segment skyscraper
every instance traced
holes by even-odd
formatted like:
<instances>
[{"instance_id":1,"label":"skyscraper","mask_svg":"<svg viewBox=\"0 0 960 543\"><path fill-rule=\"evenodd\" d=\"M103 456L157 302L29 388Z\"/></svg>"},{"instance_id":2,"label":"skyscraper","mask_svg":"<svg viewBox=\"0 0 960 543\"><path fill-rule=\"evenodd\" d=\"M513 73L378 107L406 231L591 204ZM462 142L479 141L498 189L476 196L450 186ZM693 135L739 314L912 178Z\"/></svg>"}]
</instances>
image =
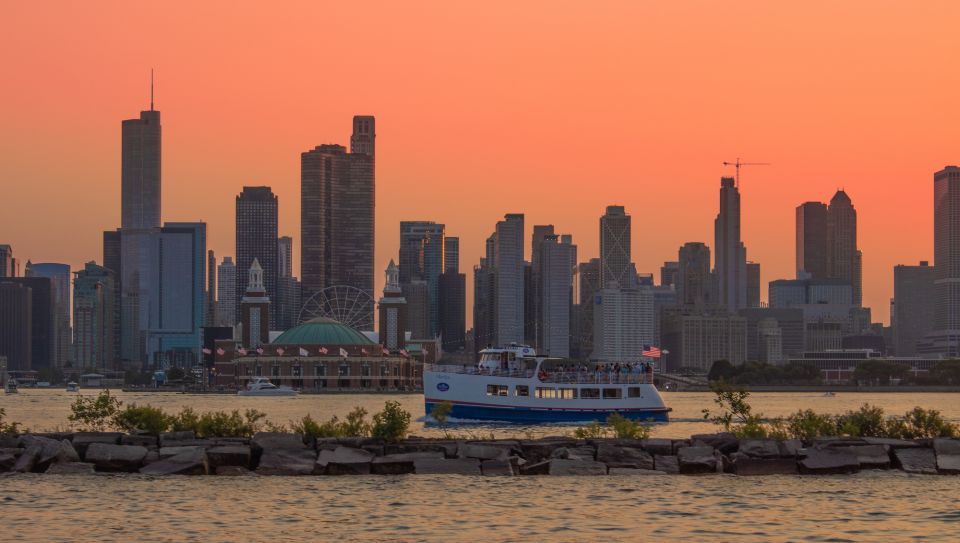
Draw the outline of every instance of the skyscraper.
<instances>
[{"instance_id":1,"label":"skyscraper","mask_svg":"<svg viewBox=\"0 0 960 543\"><path fill-rule=\"evenodd\" d=\"M112 339L114 343L113 348L112 358L114 362L121 360L121 301L122 253L121 230L117 229L103 232L103 267L112 271L113 295L111 299L113 306L113 314L112 318L113 328Z\"/></svg>"},{"instance_id":2,"label":"skyscraper","mask_svg":"<svg viewBox=\"0 0 960 543\"><path fill-rule=\"evenodd\" d=\"M664 287L673 287L677 284L679 272L679 261L667 261L660 267L660 285Z\"/></svg>"},{"instance_id":3,"label":"skyscraper","mask_svg":"<svg viewBox=\"0 0 960 543\"><path fill-rule=\"evenodd\" d=\"M262 274L267 296L274 303L277 299L278 257L278 198L268 186L245 186L236 199L236 265L238 270L249 270L254 260L258 261L262 269ZM269 325L274 329L276 322L276 304L271 304ZM236 297L240 299L243 295L246 286L238 280Z\"/></svg>"},{"instance_id":4,"label":"skyscraper","mask_svg":"<svg viewBox=\"0 0 960 543\"><path fill-rule=\"evenodd\" d=\"M715 284L715 278L710 269L711 256L709 247L700 242L689 242L681 246L678 253L678 270L676 287L677 293L677 304L684 307L702 310L716 304Z\"/></svg>"},{"instance_id":5,"label":"skyscraper","mask_svg":"<svg viewBox=\"0 0 960 543\"><path fill-rule=\"evenodd\" d=\"M746 265L747 278L746 282L747 292L747 307L760 307L761 303L761 268L760 263L752 262L747 262Z\"/></svg>"},{"instance_id":6,"label":"skyscraper","mask_svg":"<svg viewBox=\"0 0 960 543\"><path fill-rule=\"evenodd\" d=\"M26 277L44 277L50 280L52 288L52 299L54 318L52 334L54 345L51 355L51 365L58 368L63 367L72 359L71 298L71 273L69 264L51 263L33 263L28 261L24 269Z\"/></svg>"},{"instance_id":7,"label":"skyscraper","mask_svg":"<svg viewBox=\"0 0 960 543\"><path fill-rule=\"evenodd\" d=\"M373 118L358 117L355 121L355 132L351 139L354 152L348 153L344 147L337 145L322 145L301 154L301 298L305 301L327 287L338 285L351 286L364 292L370 297L361 328L373 330L374 236L375 220L374 127Z\"/></svg>"},{"instance_id":8,"label":"skyscraper","mask_svg":"<svg viewBox=\"0 0 960 543\"><path fill-rule=\"evenodd\" d=\"M933 330L918 346L918 351L922 354L943 354L947 356L960 356L960 169L956 166L947 166L934 174L934 284L935 304Z\"/></svg>"},{"instance_id":9,"label":"skyscraper","mask_svg":"<svg viewBox=\"0 0 960 543\"><path fill-rule=\"evenodd\" d=\"M633 285L633 279L631 275L631 216L626 214L623 206L608 206L605 213L600 219L600 288L608 288L614 282L620 287L625 288Z\"/></svg>"},{"instance_id":10,"label":"skyscraper","mask_svg":"<svg viewBox=\"0 0 960 543\"><path fill-rule=\"evenodd\" d=\"M399 268L401 285L416 279L421 279L427 282L429 295L429 305L428 328L430 336L424 337L434 337L439 334L439 278L444 270L444 225L429 221L401 221L400 228Z\"/></svg>"},{"instance_id":11,"label":"skyscraper","mask_svg":"<svg viewBox=\"0 0 960 543\"><path fill-rule=\"evenodd\" d=\"M485 252L478 265L474 267L474 331L473 338L474 348L477 353L488 346L493 346L495 337L495 296L494 248L497 234L492 234L485 242Z\"/></svg>"},{"instance_id":12,"label":"skyscraper","mask_svg":"<svg viewBox=\"0 0 960 543\"><path fill-rule=\"evenodd\" d=\"M830 277L827 234L828 226L828 208L824 203L811 201L800 205L796 209L796 262L797 278L802 278L802 272L806 272L814 279L825 279Z\"/></svg>"},{"instance_id":13,"label":"skyscraper","mask_svg":"<svg viewBox=\"0 0 960 543\"><path fill-rule=\"evenodd\" d=\"M121 168L122 186L121 197L122 201L121 228L159 228L161 220L161 133L160 112L154 110L151 96L151 110L142 111L138 119L122 120L122 159Z\"/></svg>"},{"instance_id":14,"label":"skyscraper","mask_svg":"<svg viewBox=\"0 0 960 543\"><path fill-rule=\"evenodd\" d=\"M447 352L452 352L465 348L466 344L465 334L466 330L466 291L465 274L459 272L459 237L444 237L444 273L440 276L439 295L439 305L440 335L442 339L442 348Z\"/></svg>"},{"instance_id":15,"label":"skyscraper","mask_svg":"<svg viewBox=\"0 0 960 543\"><path fill-rule=\"evenodd\" d=\"M30 288L27 284L4 280L0 279L0 356L7 357L7 370L31 370L33 356L32 349L32 293Z\"/></svg>"},{"instance_id":16,"label":"skyscraper","mask_svg":"<svg viewBox=\"0 0 960 543\"><path fill-rule=\"evenodd\" d=\"M606 362L623 362L636 361L643 349L643 345L653 343L654 325L654 305L652 289L648 286L625 288L604 288L597 291L594 297L594 348L589 358Z\"/></svg>"},{"instance_id":17,"label":"skyscraper","mask_svg":"<svg viewBox=\"0 0 960 543\"><path fill-rule=\"evenodd\" d=\"M935 268L922 261L917 266L900 265L894 266L894 298L892 307L891 324L893 328L894 351L897 356L915 356L917 352L917 343L933 330L934 314L937 303L935 289Z\"/></svg>"},{"instance_id":18,"label":"skyscraper","mask_svg":"<svg viewBox=\"0 0 960 543\"><path fill-rule=\"evenodd\" d=\"M217 303L216 298L217 270L215 252L212 249L207 251L207 279L205 293L205 310L204 325L212 327L217 325Z\"/></svg>"},{"instance_id":19,"label":"skyscraper","mask_svg":"<svg viewBox=\"0 0 960 543\"><path fill-rule=\"evenodd\" d=\"M741 240L741 226L740 195L733 178L723 177L721 181L720 198L720 209L715 221L715 263L714 270L718 285L719 305L732 313L747 306L746 248Z\"/></svg>"},{"instance_id":20,"label":"skyscraper","mask_svg":"<svg viewBox=\"0 0 960 543\"><path fill-rule=\"evenodd\" d=\"M838 190L831 200L828 209L828 225L827 232L828 254L828 262L831 278L844 280L851 284L853 291L853 303L859 306L862 302L862 281L860 271L860 256L857 246L857 216L856 211L848 195L842 190Z\"/></svg>"},{"instance_id":21,"label":"skyscraper","mask_svg":"<svg viewBox=\"0 0 960 543\"><path fill-rule=\"evenodd\" d=\"M447 236L444 239L444 272L450 272L459 273L459 262L460 258L459 241L459 237Z\"/></svg>"},{"instance_id":22,"label":"skyscraper","mask_svg":"<svg viewBox=\"0 0 960 543\"><path fill-rule=\"evenodd\" d=\"M277 299L270 302L275 306L274 313L277 319L276 328L280 330L286 330L296 325L298 320L300 308L300 285L298 279L293 275L292 256L293 239L288 236L281 236L278 241L278 263L279 269L277 281Z\"/></svg>"},{"instance_id":23,"label":"skyscraper","mask_svg":"<svg viewBox=\"0 0 960 543\"><path fill-rule=\"evenodd\" d=\"M235 264L230 256L225 256L217 269L218 322L220 326L233 326L238 322L237 315L237 311L238 305L236 296L237 270Z\"/></svg>"},{"instance_id":24,"label":"skyscraper","mask_svg":"<svg viewBox=\"0 0 960 543\"><path fill-rule=\"evenodd\" d=\"M534 225L531 238L531 257L529 269L524 271L530 275L525 284L525 323L526 327L525 338L539 352L543 349L544 339L542 335L543 331L544 307L543 301L544 297L544 284L542 276L542 247L550 237L552 244L557 242L553 225Z\"/></svg>"},{"instance_id":25,"label":"skyscraper","mask_svg":"<svg viewBox=\"0 0 960 543\"><path fill-rule=\"evenodd\" d=\"M5 277L15 277L17 274L17 267L12 248L9 244L0 244L0 278Z\"/></svg>"},{"instance_id":26,"label":"skyscraper","mask_svg":"<svg viewBox=\"0 0 960 543\"><path fill-rule=\"evenodd\" d=\"M278 254L278 276L283 277L290 277L294 276L292 263L293 245L293 239L289 236L282 236L277 240Z\"/></svg>"},{"instance_id":27,"label":"skyscraper","mask_svg":"<svg viewBox=\"0 0 960 543\"><path fill-rule=\"evenodd\" d=\"M30 294L30 311L31 323L30 330L31 354L30 369L37 370L55 367L57 348L57 325L55 295L53 283L50 278L46 277L32 276L34 277L17 277L1 279L5 282L17 283L28 287Z\"/></svg>"},{"instance_id":28,"label":"skyscraper","mask_svg":"<svg viewBox=\"0 0 960 543\"><path fill-rule=\"evenodd\" d=\"M558 236L551 233L540 240L538 254L539 264L536 276L539 310L537 311L538 325L536 350L538 354L554 357L570 357L571 313L573 305L573 274L577 261L576 247L573 243L570 235Z\"/></svg>"},{"instance_id":29,"label":"skyscraper","mask_svg":"<svg viewBox=\"0 0 960 543\"><path fill-rule=\"evenodd\" d=\"M269 335L268 316L270 312L269 308L271 301L266 293L263 270L255 257L248 271L248 281L240 303L241 341L245 347L253 349L269 342Z\"/></svg>"},{"instance_id":30,"label":"skyscraper","mask_svg":"<svg viewBox=\"0 0 960 543\"><path fill-rule=\"evenodd\" d=\"M577 309L577 325L574 339L577 346L577 357L586 358L590 356L594 348L594 302L595 296L600 287L600 258L594 258L587 262L579 263L577 269L577 280L579 291Z\"/></svg>"},{"instance_id":31,"label":"skyscraper","mask_svg":"<svg viewBox=\"0 0 960 543\"><path fill-rule=\"evenodd\" d=\"M494 344L498 346L524 342L524 214L507 214L504 220L498 222L495 229L493 264L495 277L494 288L494 307L495 329Z\"/></svg>"},{"instance_id":32,"label":"skyscraper","mask_svg":"<svg viewBox=\"0 0 960 543\"><path fill-rule=\"evenodd\" d=\"M84 269L74 273L74 302L73 306L74 326L74 352L73 359L77 368L95 371L114 370L114 318L115 305L113 299L115 291L113 285L114 272L93 262L87 262Z\"/></svg>"}]
</instances>

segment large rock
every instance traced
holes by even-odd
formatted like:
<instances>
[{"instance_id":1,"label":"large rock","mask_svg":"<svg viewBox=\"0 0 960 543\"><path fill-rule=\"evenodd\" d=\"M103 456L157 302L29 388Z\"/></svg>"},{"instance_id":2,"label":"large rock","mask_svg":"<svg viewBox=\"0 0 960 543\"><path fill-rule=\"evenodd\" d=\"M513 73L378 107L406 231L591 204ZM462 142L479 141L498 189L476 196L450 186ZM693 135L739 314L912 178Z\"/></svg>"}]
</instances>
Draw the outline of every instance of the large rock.
<instances>
[{"instance_id":1,"label":"large rock","mask_svg":"<svg viewBox=\"0 0 960 543\"><path fill-rule=\"evenodd\" d=\"M937 458L933 449L925 448L899 448L892 451L895 466L908 473L927 474L937 474Z\"/></svg>"},{"instance_id":2,"label":"large rock","mask_svg":"<svg viewBox=\"0 0 960 543\"><path fill-rule=\"evenodd\" d=\"M384 445L385 455L427 452L439 452L449 458L457 457L458 442L451 440L439 440L437 441L425 441L421 442L415 441L406 441L401 443L389 444Z\"/></svg>"},{"instance_id":3,"label":"large rock","mask_svg":"<svg viewBox=\"0 0 960 543\"><path fill-rule=\"evenodd\" d=\"M520 442L520 448L523 456L529 463L538 463L544 460L551 458L555 450L562 448L570 448L578 446L578 442L573 439L543 439L541 440L526 440Z\"/></svg>"},{"instance_id":4,"label":"large rock","mask_svg":"<svg viewBox=\"0 0 960 543\"><path fill-rule=\"evenodd\" d=\"M463 443L459 446L457 456L463 458L474 458L482 460L489 460L496 459L503 460L509 457L512 449L510 445L503 446L495 444L477 443Z\"/></svg>"},{"instance_id":5,"label":"large rock","mask_svg":"<svg viewBox=\"0 0 960 543\"><path fill-rule=\"evenodd\" d=\"M858 445L860 446L842 447L837 448L837 450L843 450L852 454L857 457L861 469L889 469L891 464L890 456L887 447L883 445Z\"/></svg>"},{"instance_id":6,"label":"large rock","mask_svg":"<svg viewBox=\"0 0 960 543\"><path fill-rule=\"evenodd\" d=\"M338 475L369 474L371 470L371 463L375 456L368 450L343 446L339 446L334 450L321 450L316 461L314 474Z\"/></svg>"},{"instance_id":7,"label":"large rock","mask_svg":"<svg viewBox=\"0 0 960 543\"><path fill-rule=\"evenodd\" d=\"M677 455L680 473L688 474L705 473L714 473L718 471L718 460L713 447L709 446L693 446L680 448Z\"/></svg>"},{"instance_id":8,"label":"large rock","mask_svg":"<svg viewBox=\"0 0 960 543\"><path fill-rule=\"evenodd\" d=\"M596 458L596 449L591 445L582 445L580 446L559 448L554 450L551 456L552 459L562 459L582 461L594 461Z\"/></svg>"},{"instance_id":9,"label":"large rock","mask_svg":"<svg viewBox=\"0 0 960 543\"><path fill-rule=\"evenodd\" d=\"M616 468L610 467L608 470L608 475L615 476L629 476L652 475L666 475L667 473L663 471L648 469L624 468Z\"/></svg>"},{"instance_id":10,"label":"large rock","mask_svg":"<svg viewBox=\"0 0 960 543\"><path fill-rule=\"evenodd\" d=\"M738 450L739 440L731 433L718 433L716 434L700 434L691 436L691 441L700 444L714 448L724 454L728 454Z\"/></svg>"},{"instance_id":11,"label":"large rock","mask_svg":"<svg viewBox=\"0 0 960 543\"><path fill-rule=\"evenodd\" d=\"M251 459L251 447L244 445L228 445L213 447L206 450L207 456L210 466L214 468L222 466L241 466L246 467L250 465Z\"/></svg>"},{"instance_id":12,"label":"large rock","mask_svg":"<svg viewBox=\"0 0 960 543\"><path fill-rule=\"evenodd\" d=\"M731 455L731 472L743 476L761 475L798 474L797 462L794 458L766 457L760 457L750 456L743 452L741 445L741 452Z\"/></svg>"},{"instance_id":13,"label":"large rock","mask_svg":"<svg viewBox=\"0 0 960 543\"><path fill-rule=\"evenodd\" d=\"M421 452L411 452L407 453L391 454L381 457L377 457L372 460L370 468L370 473L385 475L397 475L414 473L414 461L418 459L445 459L444 451L423 451Z\"/></svg>"},{"instance_id":14,"label":"large rock","mask_svg":"<svg viewBox=\"0 0 960 543\"><path fill-rule=\"evenodd\" d=\"M906 448L915 448L920 447L920 444L910 440L870 437L862 438L865 443L872 445L882 445L887 447L891 450Z\"/></svg>"},{"instance_id":15,"label":"large rock","mask_svg":"<svg viewBox=\"0 0 960 543\"><path fill-rule=\"evenodd\" d=\"M158 452L160 459L163 459L179 455L186 452L203 451L205 447L198 445L181 445L179 446L170 446L160 447Z\"/></svg>"},{"instance_id":16,"label":"large rock","mask_svg":"<svg viewBox=\"0 0 960 543\"><path fill-rule=\"evenodd\" d=\"M75 462L58 462L52 464L46 471L47 474L65 475L74 475L76 474L85 475L95 474L95 467L93 463Z\"/></svg>"},{"instance_id":17,"label":"large rock","mask_svg":"<svg viewBox=\"0 0 960 543\"><path fill-rule=\"evenodd\" d=\"M599 443L597 447L596 461L605 463L610 468L631 468L651 470L654 468L654 461L653 456L640 448L617 446L605 443Z\"/></svg>"},{"instance_id":18,"label":"large rock","mask_svg":"<svg viewBox=\"0 0 960 543\"><path fill-rule=\"evenodd\" d=\"M778 442L778 446L780 451L780 455L784 457L796 458L801 450L803 449L803 444L801 440L797 439L791 439Z\"/></svg>"},{"instance_id":19,"label":"large rock","mask_svg":"<svg viewBox=\"0 0 960 543\"><path fill-rule=\"evenodd\" d=\"M307 447L301 434L295 434L275 432L259 432L251 439L251 448L255 451L264 451L272 449L306 449Z\"/></svg>"},{"instance_id":20,"label":"large rock","mask_svg":"<svg viewBox=\"0 0 960 543\"><path fill-rule=\"evenodd\" d=\"M175 442L190 441L196 439L196 436L193 430L187 430L185 431L177 431L161 433L159 437L159 447L170 446L177 446L170 443Z\"/></svg>"},{"instance_id":21,"label":"large rock","mask_svg":"<svg viewBox=\"0 0 960 543\"><path fill-rule=\"evenodd\" d=\"M209 467L205 450L201 448L195 448L197 449L187 450L177 455L163 459L145 466L140 469L140 473L150 475L205 475L209 473Z\"/></svg>"},{"instance_id":22,"label":"large rock","mask_svg":"<svg viewBox=\"0 0 960 543\"><path fill-rule=\"evenodd\" d=\"M774 440L765 440L747 439L740 443L739 448L739 452L751 457L760 458L777 458L781 456L781 452L779 444Z\"/></svg>"},{"instance_id":23,"label":"large rock","mask_svg":"<svg viewBox=\"0 0 960 543\"><path fill-rule=\"evenodd\" d=\"M678 457L673 455L654 455L654 470L661 471L671 474L680 473Z\"/></svg>"},{"instance_id":24,"label":"large rock","mask_svg":"<svg viewBox=\"0 0 960 543\"><path fill-rule=\"evenodd\" d=\"M145 447L149 449L156 449L158 446L158 436L145 435L123 435L120 439L120 444L125 445L137 445Z\"/></svg>"},{"instance_id":25,"label":"large rock","mask_svg":"<svg viewBox=\"0 0 960 543\"><path fill-rule=\"evenodd\" d=\"M834 474L853 473L859 471L860 465L856 455L843 449L829 448L821 449L811 448L806 451L806 456L800 459L798 467L801 473L808 474Z\"/></svg>"},{"instance_id":26,"label":"large rock","mask_svg":"<svg viewBox=\"0 0 960 543\"><path fill-rule=\"evenodd\" d=\"M813 447L821 449L835 447L847 447L851 446L864 445L869 444L861 438L855 438L844 436L825 436L813 439L812 442Z\"/></svg>"},{"instance_id":27,"label":"large rock","mask_svg":"<svg viewBox=\"0 0 960 543\"><path fill-rule=\"evenodd\" d=\"M246 467L240 466L231 466L228 465L224 466L217 466L215 469L215 474L219 476L244 476L253 474Z\"/></svg>"},{"instance_id":28,"label":"large rock","mask_svg":"<svg viewBox=\"0 0 960 543\"><path fill-rule=\"evenodd\" d=\"M0 472L5 472L11 470L17 462L17 457L12 454L8 453L0 453Z\"/></svg>"},{"instance_id":29,"label":"large rock","mask_svg":"<svg viewBox=\"0 0 960 543\"><path fill-rule=\"evenodd\" d=\"M960 440L938 438L934 440L933 444L936 455L937 468L940 473L949 474L960 474Z\"/></svg>"},{"instance_id":30,"label":"large rock","mask_svg":"<svg viewBox=\"0 0 960 543\"><path fill-rule=\"evenodd\" d=\"M674 454L673 441L669 439L662 439L655 438L651 439L642 440L642 448L652 455L658 455L669 456Z\"/></svg>"},{"instance_id":31,"label":"large rock","mask_svg":"<svg viewBox=\"0 0 960 543\"><path fill-rule=\"evenodd\" d=\"M262 475L273 475L296 476L313 474L317 457L316 451L304 448L268 448L263 450L256 472Z\"/></svg>"},{"instance_id":32,"label":"large rock","mask_svg":"<svg viewBox=\"0 0 960 543\"><path fill-rule=\"evenodd\" d=\"M607 465L593 460L553 459L549 463L549 475L556 476L587 475L607 475Z\"/></svg>"},{"instance_id":33,"label":"large rock","mask_svg":"<svg viewBox=\"0 0 960 543\"><path fill-rule=\"evenodd\" d=\"M0 449L11 448L15 448L19 447L19 436L15 434L0 434Z\"/></svg>"},{"instance_id":34,"label":"large rock","mask_svg":"<svg viewBox=\"0 0 960 543\"><path fill-rule=\"evenodd\" d=\"M531 463L527 463L521 466L520 467L520 475L545 475L549 474L549 469L551 460L540 460L542 461Z\"/></svg>"},{"instance_id":35,"label":"large rock","mask_svg":"<svg viewBox=\"0 0 960 543\"><path fill-rule=\"evenodd\" d=\"M513 476L515 473L513 467L513 465L509 459L492 459L490 460L485 460L481 462L481 471L484 476Z\"/></svg>"},{"instance_id":36,"label":"large rock","mask_svg":"<svg viewBox=\"0 0 960 543\"><path fill-rule=\"evenodd\" d=\"M55 462L62 463L79 463L81 460L79 454L73 446L70 440L65 439L60 442L60 449L55 459Z\"/></svg>"},{"instance_id":37,"label":"large rock","mask_svg":"<svg viewBox=\"0 0 960 543\"><path fill-rule=\"evenodd\" d=\"M120 439L123 434L119 433L101 432L79 432L72 435L72 444L82 458L85 458L87 449L92 443L111 444L119 444Z\"/></svg>"},{"instance_id":38,"label":"large rock","mask_svg":"<svg viewBox=\"0 0 960 543\"><path fill-rule=\"evenodd\" d=\"M27 473L32 471L42 452L42 445L33 445L24 450L24 451L17 459L11 470L11 471L19 473Z\"/></svg>"},{"instance_id":39,"label":"large rock","mask_svg":"<svg viewBox=\"0 0 960 543\"><path fill-rule=\"evenodd\" d=\"M80 457L68 439L58 440L42 436L28 435L24 435L20 437L21 446L28 448L32 446L37 446L41 447L41 455L36 459L33 471L41 472L46 470L53 462L80 462Z\"/></svg>"},{"instance_id":40,"label":"large rock","mask_svg":"<svg viewBox=\"0 0 960 543\"><path fill-rule=\"evenodd\" d=\"M88 447L84 458L86 462L95 464L97 471L137 472L141 466L148 451L145 447L107 444L103 443L91 443Z\"/></svg>"},{"instance_id":41,"label":"large rock","mask_svg":"<svg viewBox=\"0 0 960 543\"><path fill-rule=\"evenodd\" d=\"M474 475L480 475L481 473L479 460L463 458L464 459L418 459L414 461L415 474L451 474Z\"/></svg>"}]
</instances>

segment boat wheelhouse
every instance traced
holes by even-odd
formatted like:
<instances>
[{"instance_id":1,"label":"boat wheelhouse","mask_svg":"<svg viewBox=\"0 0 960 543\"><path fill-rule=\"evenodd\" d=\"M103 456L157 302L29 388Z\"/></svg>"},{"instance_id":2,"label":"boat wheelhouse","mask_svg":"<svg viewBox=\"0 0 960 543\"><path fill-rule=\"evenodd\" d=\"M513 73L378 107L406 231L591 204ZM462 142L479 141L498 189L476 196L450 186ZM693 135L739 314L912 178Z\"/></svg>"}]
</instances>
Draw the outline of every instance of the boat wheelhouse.
<instances>
[{"instance_id":1,"label":"boat wheelhouse","mask_svg":"<svg viewBox=\"0 0 960 543\"><path fill-rule=\"evenodd\" d=\"M522 423L583 422L602 420L615 413L630 419L667 422L669 412L653 382L650 366L642 363L618 365L540 357L529 346L513 345L507 348L489 348L481 351L479 363L474 366L435 364L424 367L425 408L428 415L438 403L449 402L452 407L449 417L464 420L487 420Z\"/></svg>"}]
</instances>

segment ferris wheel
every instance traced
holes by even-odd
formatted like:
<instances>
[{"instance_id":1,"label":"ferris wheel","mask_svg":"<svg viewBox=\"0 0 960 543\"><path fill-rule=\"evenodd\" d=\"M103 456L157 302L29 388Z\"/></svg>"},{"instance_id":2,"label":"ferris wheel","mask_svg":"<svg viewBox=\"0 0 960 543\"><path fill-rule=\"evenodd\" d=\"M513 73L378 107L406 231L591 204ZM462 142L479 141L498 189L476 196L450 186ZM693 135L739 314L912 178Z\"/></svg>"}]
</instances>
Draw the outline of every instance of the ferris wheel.
<instances>
[{"instance_id":1,"label":"ferris wheel","mask_svg":"<svg viewBox=\"0 0 960 543\"><path fill-rule=\"evenodd\" d=\"M373 330L374 299L365 291L349 285L334 285L317 292L303 303L298 318L300 324L319 317L324 317L332 319L357 330L366 331Z\"/></svg>"}]
</instances>

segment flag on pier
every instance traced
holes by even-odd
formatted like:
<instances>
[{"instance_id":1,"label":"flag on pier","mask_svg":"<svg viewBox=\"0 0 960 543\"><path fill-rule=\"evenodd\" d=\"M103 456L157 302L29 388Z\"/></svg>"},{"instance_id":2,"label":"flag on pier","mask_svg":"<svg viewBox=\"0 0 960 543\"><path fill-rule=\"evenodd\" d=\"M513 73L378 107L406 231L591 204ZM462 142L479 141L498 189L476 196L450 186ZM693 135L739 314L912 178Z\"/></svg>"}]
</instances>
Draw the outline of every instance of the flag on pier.
<instances>
[{"instance_id":1,"label":"flag on pier","mask_svg":"<svg viewBox=\"0 0 960 543\"><path fill-rule=\"evenodd\" d=\"M386 348L382 348L382 352L384 356L388 356L390 355L390 351Z\"/></svg>"},{"instance_id":2,"label":"flag on pier","mask_svg":"<svg viewBox=\"0 0 960 543\"><path fill-rule=\"evenodd\" d=\"M319 350L320 353L325 355L328 354L329 351L324 347L321 347Z\"/></svg>"},{"instance_id":3,"label":"flag on pier","mask_svg":"<svg viewBox=\"0 0 960 543\"><path fill-rule=\"evenodd\" d=\"M308 356L309 354L309 352L305 349L301 347L300 349L299 347L299 355L302 356Z\"/></svg>"},{"instance_id":4,"label":"flag on pier","mask_svg":"<svg viewBox=\"0 0 960 543\"><path fill-rule=\"evenodd\" d=\"M642 353L642 356L646 357L655 358L660 358L662 353L661 349L658 347L650 345L644 345Z\"/></svg>"},{"instance_id":5,"label":"flag on pier","mask_svg":"<svg viewBox=\"0 0 960 543\"><path fill-rule=\"evenodd\" d=\"M348 357L348 353L345 348L340 348L339 351L340 356L346 358Z\"/></svg>"},{"instance_id":6,"label":"flag on pier","mask_svg":"<svg viewBox=\"0 0 960 543\"><path fill-rule=\"evenodd\" d=\"M218 348L217 347L216 352L218 356L223 356L225 353L224 349L220 348Z\"/></svg>"},{"instance_id":7,"label":"flag on pier","mask_svg":"<svg viewBox=\"0 0 960 543\"><path fill-rule=\"evenodd\" d=\"M276 352L278 356L282 356L285 351L282 347L278 347L276 350Z\"/></svg>"},{"instance_id":8,"label":"flag on pier","mask_svg":"<svg viewBox=\"0 0 960 543\"><path fill-rule=\"evenodd\" d=\"M203 354L209 355L212 354L212 350L208 348L203 348L202 350Z\"/></svg>"},{"instance_id":9,"label":"flag on pier","mask_svg":"<svg viewBox=\"0 0 960 543\"><path fill-rule=\"evenodd\" d=\"M242 356L246 356L248 353L248 351L244 348L240 348L239 350L238 348L238 353Z\"/></svg>"}]
</instances>

